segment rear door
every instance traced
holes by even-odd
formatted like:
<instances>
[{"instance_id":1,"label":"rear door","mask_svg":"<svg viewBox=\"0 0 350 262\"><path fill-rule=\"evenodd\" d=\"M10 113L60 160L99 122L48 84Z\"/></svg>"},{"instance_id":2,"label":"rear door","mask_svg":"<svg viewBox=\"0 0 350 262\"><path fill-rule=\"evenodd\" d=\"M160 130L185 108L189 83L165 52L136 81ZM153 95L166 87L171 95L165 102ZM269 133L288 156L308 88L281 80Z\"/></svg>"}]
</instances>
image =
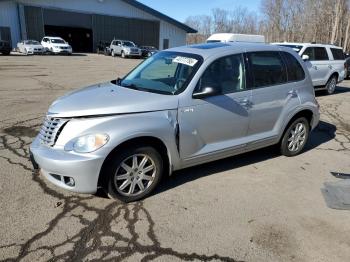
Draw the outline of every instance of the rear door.
<instances>
[{"instance_id":1,"label":"rear door","mask_svg":"<svg viewBox=\"0 0 350 262\"><path fill-rule=\"evenodd\" d=\"M307 47L303 53L302 55L308 55L309 59L306 63L308 69L311 76L312 80L314 86L318 86L325 85L327 82L329 78L331 69L330 66L329 56L325 47Z\"/></svg>"},{"instance_id":2,"label":"rear door","mask_svg":"<svg viewBox=\"0 0 350 262\"><path fill-rule=\"evenodd\" d=\"M344 54L342 49L340 48L330 48L331 56L334 58L330 61L330 65L332 72L337 72L339 76L338 79L339 82L343 80L344 80L346 72L345 71L345 63L346 63Z\"/></svg>"},{"instance_id":3,"label":"rear door","mask_svg":"<svg viewBox=\"0 0 350 262\"><path fill-rule=\"evenodd\" d=\"M284 53L276 51L260 51L258 52L251 52L247 53L247 59L249 66L249 75L251 76L252 94L252 103L251 114L247 138L251 142L247 145L249 149L257 148L263 145L271 144L275 143L280 131L280 127L285 119L286 115L291 109L296 107L299 103L298 94L298 90L299 86L294 79L306 78L304 72L298 61L290 53ZM285 61L293 58L292 63L298 63L294 68L287 68ZM293 77L293 73L298 75L298 77ZM289 70L291 75L288 75Z\"/></svg>"}]
</instances>

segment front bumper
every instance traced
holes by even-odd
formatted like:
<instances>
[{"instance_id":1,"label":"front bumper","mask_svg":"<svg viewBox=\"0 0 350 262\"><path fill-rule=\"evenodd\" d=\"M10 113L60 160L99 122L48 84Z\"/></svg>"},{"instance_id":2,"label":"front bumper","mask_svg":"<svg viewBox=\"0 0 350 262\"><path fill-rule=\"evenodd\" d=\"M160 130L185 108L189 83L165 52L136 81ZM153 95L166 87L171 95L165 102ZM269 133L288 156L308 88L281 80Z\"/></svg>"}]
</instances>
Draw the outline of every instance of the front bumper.
<instances>
[{"instance_id":1,"label":"front bumper","mask_svg":"<svg viewBox=\"0 0 350 262\"><path fill-rule=\"evenodd\" d=\"M103 157L92 154L76 154L71 152L67 152L62 149L52 148L41 144L38 138L36 138L30 147L31 156L31 160L35 169L39 169L46 179L57 186L74 192L91 194L96 193L99 174L104 161ZM70 178L74 179L74 184L72 187L68 182Z\"/></svg>"},{"instance_id":2,"label":"front bumper","mask_svg":"<svg viewBox=\"0 0 350 262\"><path fill-rule=\"evenodd\" d=\"M140 57L143 55L140 53L133 53L129 52L131 53L126 53L126 56L133 57Z\"/></svg>"},{"instance_id":3,"label":"front bumper","mask_svg":"<svg viewBox=\"0 0 350 262\"><path fill-rule=\"evenodd\" d=\"M53 49L52 52L56 54L72 54L72 49Z\"/></svg>"}]
</instances>

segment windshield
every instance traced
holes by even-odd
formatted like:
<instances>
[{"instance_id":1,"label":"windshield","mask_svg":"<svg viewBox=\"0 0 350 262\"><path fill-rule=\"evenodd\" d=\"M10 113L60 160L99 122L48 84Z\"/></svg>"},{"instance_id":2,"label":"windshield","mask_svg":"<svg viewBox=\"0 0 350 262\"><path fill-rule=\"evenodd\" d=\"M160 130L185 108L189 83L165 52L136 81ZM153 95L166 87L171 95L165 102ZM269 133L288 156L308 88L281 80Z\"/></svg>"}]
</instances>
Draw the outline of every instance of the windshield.
<instances>
[{"instance_id":1,"label":"windshield","mask_svg":"<svg viewBox=\"0 0 350 262\"><path fill-rule=\"evenodd\" d=\"M65 41L61 39L51 39L51 43L61 44L65 44Z\"/></svg>"},{"instance_id":2,"label":"windshield","mask_svg":"<svg viewBox=\"0 0 350 262\"><path fill-rule=\"evenodd\" d=\"M160 52L144 61L122 80L119 83L121 86L138 90L157 93L172 95L178 94L184 90L201 64L203 60L201 56L191 54L174 52Z\"/></svg>"},{"instance_id":3,"label":"windshield","mask_svg":"<svg viewBox=\"0 0 350 262\"><path fill-rule=\"evenodd\" d=\"M40 45L40 43L38 41L34 40L30 40L23 42L27 45Z\"/></svg>"},{"instance_id":4,"label":"windshield","mask_svg":"<svg viewBox=\"0 0 350 262\"><path fill-rule=\"evenodd\" d=\"M289 45L279 44L279 46L287 47L291 48L298 53L299 53L299 51L304 47L300 45Z\"/></svg>"},{"instance_id":5,"label":"windshield","mask_svg":"<svg viewBox=\"0 0 350 262\"><path fill-rule=\"evenodd\" d=\"M134 43L129 41L125 41L124 43L123 41L123 46L134 47L135 47L135 44Z\"/></svg>"}]
</instances>

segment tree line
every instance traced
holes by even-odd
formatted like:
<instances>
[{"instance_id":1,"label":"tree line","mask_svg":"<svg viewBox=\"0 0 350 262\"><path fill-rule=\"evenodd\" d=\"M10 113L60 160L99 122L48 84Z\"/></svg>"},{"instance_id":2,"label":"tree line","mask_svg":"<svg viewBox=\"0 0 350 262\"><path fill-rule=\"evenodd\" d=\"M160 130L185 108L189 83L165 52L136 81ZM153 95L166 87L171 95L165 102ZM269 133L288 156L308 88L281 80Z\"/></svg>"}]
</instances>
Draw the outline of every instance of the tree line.
<instances>
[{"instance_id":1,"label":"tree line","mask_svg":"<svg viewBox=\"0 0 350 262\"><path fill-rule=\"evenodd\" d=\"M211 11L212 14L191 16L186 19L185 23L199 31L195 34L189 34L188 39L188 44L204 42L212 33L231 33L260 34L265 36L267 42L314 42L328 44L334 44L343 47L344 51L350 51L350 0L261 0L260 7L261 12L259 14L244 7L238 7L232 10L216 8Z\"/></svg>"}]
</instances>

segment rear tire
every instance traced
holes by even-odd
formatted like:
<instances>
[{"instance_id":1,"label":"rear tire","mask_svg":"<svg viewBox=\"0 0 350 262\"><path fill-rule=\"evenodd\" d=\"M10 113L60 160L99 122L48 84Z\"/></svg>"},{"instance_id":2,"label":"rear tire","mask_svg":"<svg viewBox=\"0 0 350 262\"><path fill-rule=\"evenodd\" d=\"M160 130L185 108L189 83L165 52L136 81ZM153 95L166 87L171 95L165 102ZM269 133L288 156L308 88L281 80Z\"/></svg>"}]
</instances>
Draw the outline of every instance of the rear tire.
<instances>
[{"instance_id":1,"label":"rear tire","mask_svg":"<svg viewBox=\"0 0 350 262\"><path fill-rule=\"evenodd\" d=\"M337 78L334 74L328 81L326 85L326 91L328 95L330 95L334 93L336 88L337 82Z\"/></svg>"},{"instance_id":2,"label":"rear tire","mask_svg":"<svg viewBox=\"0 0 350 262\"><path fill-rule=\"evenodd\" d=\"M282 138L280 145L280 151L282 155L289 157L295 156L301 153L307 143L310 131L310 127L309 123L305 117L300 117L292 122L285 131Z\"/></svg>"},{"instance_id":3,"label":"rear tire","mask_svg":"<svg viewBox=\"0 0 350 262\"><path fill-rule=\"evenodd\" d=\"M103 174L106 179L105 190L109 197L126 203L139 200L149 196L159 183L163 173L163 161L161 155L153 147L145 146L141 146L137 147L131 147L116 153L112 158L110 167L106 170L107 174Z\"/></svg>"}]
</instances>

